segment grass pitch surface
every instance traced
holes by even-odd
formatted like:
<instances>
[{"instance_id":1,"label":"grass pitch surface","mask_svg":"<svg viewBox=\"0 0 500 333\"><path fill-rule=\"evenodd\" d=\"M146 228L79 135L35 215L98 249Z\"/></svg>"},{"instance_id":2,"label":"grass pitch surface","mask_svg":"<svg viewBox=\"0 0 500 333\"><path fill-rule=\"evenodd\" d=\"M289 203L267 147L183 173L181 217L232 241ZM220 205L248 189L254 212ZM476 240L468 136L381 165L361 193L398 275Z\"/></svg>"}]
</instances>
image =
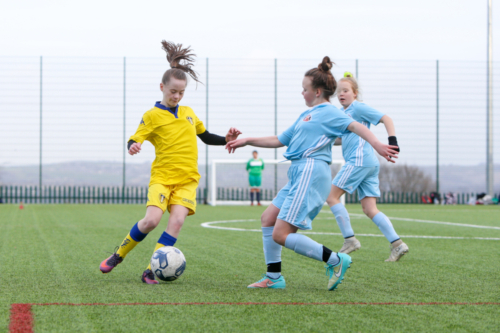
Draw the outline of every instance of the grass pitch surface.
<instances>
[{"instance_id":1,"label":"grass pitch surface","mask_svg":"<svg viewBox=\"0 0 500 333\"><path fill-rule=\"evenodd\" d=\"M352 254L353 264L339 288L333 292L327 291L327 279L322 263L298 255L287 249L283 249L283 271L287 284L286 290L266 290L246 289L247 285L260 279L265 270L260 232L203 228L201 223L213 221L246 220L237 222L211 224L225 228L260 229L259 217L265 207L217 207L199 206L197 214L187 219L176 246L182 250L187 260L187 270L179 280L154 286L142 284L140 277L147 264L157 240L166 226L167 218L110 273L105 275L99 271L99 264L124 238L134 223L143 217L146 208L139 205L27 205L22 211L13 205L0 205L0 229L2 236L0 247L0 332L9 332L10 310L13 303L98 303L105 304L128 303L232 303L212 305L33 305L34 331L40 332L231 331L278 331L301 332L354 331L358 332L395 331L421 332L426 331L481 332L498 331L500 323L500 240L475 239L471 237L500 239L500 206L379 205L379 209L390 217L406 218L407 220L391 219L397 231L409 246L411 252L395 263L383 262L389 255L389 244L383 237L359 236L362 248ZM332 214L326 209L313 223L314 233L310 237L337 251L343 242L338 229ZM381 234L377 227L362 214L360 205L347 205L356 234ZM422 303L422 305L339 305L238 305L233 303L269 303ZM449 303L498 303L490 305L427 304L432 302ZM412 238L403 236L431 236L436 238ZM463 224L486 226L477 229ZM462 239L440 237L467 237Z\"/></svg>"}]
</instances>

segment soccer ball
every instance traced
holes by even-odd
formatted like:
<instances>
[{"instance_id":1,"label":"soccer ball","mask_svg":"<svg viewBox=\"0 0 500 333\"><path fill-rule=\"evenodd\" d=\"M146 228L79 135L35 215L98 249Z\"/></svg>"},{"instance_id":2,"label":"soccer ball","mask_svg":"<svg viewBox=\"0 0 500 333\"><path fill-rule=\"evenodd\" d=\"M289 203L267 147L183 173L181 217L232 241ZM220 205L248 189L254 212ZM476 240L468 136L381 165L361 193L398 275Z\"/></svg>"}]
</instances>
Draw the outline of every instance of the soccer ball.
<instances>
[{"instance_id":1,"label":"soccer ball","mask_svg":"<svg viewBox=\"0 0 500 333\"><path fill-rule=\"evenodd\" d=\"M165 246L155 251L151 259L151 269L158 278L163 281L173 281L179 278L183 273L185 269L186 265L186 261L184 256L182 252L178 249L172 246Z\"/></svg>"}]
</instances>

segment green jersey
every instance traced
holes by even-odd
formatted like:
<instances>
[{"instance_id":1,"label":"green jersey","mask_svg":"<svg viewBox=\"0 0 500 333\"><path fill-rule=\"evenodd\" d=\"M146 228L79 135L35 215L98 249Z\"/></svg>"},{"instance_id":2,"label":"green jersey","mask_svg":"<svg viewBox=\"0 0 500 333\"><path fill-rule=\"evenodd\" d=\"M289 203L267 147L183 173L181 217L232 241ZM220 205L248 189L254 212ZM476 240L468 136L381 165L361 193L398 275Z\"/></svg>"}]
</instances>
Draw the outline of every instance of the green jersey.
<instances>
[{"instance_id":1,"label":"green jersey","mask_svg":"<svg viewBox=\"0 0 500 333\"><path fill-rule=\"evenodd\" d=\"M262 171L264 168L264 162L261 158L255 159L253 159L253 158L249 160L246 167L246 170L250 172L248 173L253 176L261 176L262 172Z\"/></svg>"}]
</instances>

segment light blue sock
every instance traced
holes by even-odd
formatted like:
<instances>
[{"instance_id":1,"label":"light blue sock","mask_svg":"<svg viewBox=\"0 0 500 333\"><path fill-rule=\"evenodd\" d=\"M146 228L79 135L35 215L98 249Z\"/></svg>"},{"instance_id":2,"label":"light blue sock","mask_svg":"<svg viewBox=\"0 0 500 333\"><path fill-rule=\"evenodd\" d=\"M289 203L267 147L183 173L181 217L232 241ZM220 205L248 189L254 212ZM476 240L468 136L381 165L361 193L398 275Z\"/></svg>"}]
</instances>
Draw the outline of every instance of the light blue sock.
<instances>
[{"instance_id":1,"label":"light blue sock","mask_svg":"<svg viewBox=\"0 0 500 333\"><path fill-rule=\"evenodd\" d=\"M327 264L334 266L338 264L340 261L340 259L336 252L332 252L329 259L328 258Z\"/></svg>"},{"instance_id":2,"label":"light blue sock","mask_svg":"<svg viewBox=\"0 0 500 333\"><path fill-rule=\"evenodd\" d=\"M340 203L338 203L330 208L336 219L338 225L344 238L354 237L354 232L351 226L349 214L345 208L345 206Z\"/></svg>"},{"instance_id":3,"label":"light blue sock","mask_svg":"<svg viewBox=\"0 0 500 333\"><path fill-rule=\"evenodd\" d=\"M380 212L374 216L372 220L378 227L390 243L394 242L400 238L396 232L391 222L387 216L381 212Z\"/></svg>"},{"instance_id":4,"label":"light blue sock","mask_svg":"<svg viewBox=\"0 0 500 333\"><path fill-rule=\"evenodd\" d=\"M322 257L323 253L323 245L318 243L310 238L304 235L295 233L292 233L287 236L285 243L285 247L292 250L297 253L314 259L319 261L323 261Z\"/></svg>"},{"instance_id":5,"label":"light blue sock","mask_svg":"<svg viewBox=\"0 0 500 333\"><path fill-rule=\"evenodd\" d=\"M277 243L273 240L272 235L274 227L262 227L263 241L263 248L265 257L266 265L273 263L281 262L281 256L282 246ZM281 273L271 272L267 272L267 275L275 280L281 276Z\"/></svg>"}]
</instances>

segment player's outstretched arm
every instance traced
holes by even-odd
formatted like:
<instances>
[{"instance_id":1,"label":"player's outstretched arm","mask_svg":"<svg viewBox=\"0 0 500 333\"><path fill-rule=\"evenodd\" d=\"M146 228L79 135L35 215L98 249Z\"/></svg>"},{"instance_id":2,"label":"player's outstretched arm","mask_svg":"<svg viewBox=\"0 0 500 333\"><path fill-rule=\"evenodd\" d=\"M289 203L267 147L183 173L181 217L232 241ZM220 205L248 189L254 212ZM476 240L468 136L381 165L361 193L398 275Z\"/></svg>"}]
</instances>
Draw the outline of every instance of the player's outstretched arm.
<instances>
[{"instance_id":1,"label":"player's outstretched arm","mask_svg":"<svg viewBox=\"0 0 500 333\"><path fill-rule=\"evenodd\" d=\"M394 146L398 146L398 149L394 149L400 152L400 149L397 140L395 132L395 127L392 119L388 115L384 115L380 120L381 123L383 123L386 129L388 135L388 139L389 145Z\"/></svg>"},{"instance_id":2,"label":"player's outstretched arm","mask_svg":"<svg viewBox=\"0 0 500 333\"><path fill-rule=\"evenodd\" d=\"M346 128L350 131L356 134L368 142L377 152L379 154L383 157L388 161L394 163L396 162L391 158L397 158L398 153L395 149L399 147L386 145L380 142L370 130L365 126L359 123L354 121Z\"/></svg>"},{"instance_id":3,"label":"player's outstretched arm","mask_svg":"<svg viewBox=\"0 0 500 333\"><path fill-rule=\"evenodd\" d=\"M226 148L229 153L234 153L235 149L249 145L256 147L267 148L277 148L285 146L279 141L277 136L268 136L270 137L247 138L240 139L231 141L226 144Z\"/></svg>"},{"instance_id":4,"label":"player's outstretched arm","mask_svg":"<svg viewBox=\"0 0 500 333\"><path fill-rule=\"evenodd\" d=\"M210 145L226 145L227 142L234 140L241 134L243 133L237 129L232 127L228 132L225 137L221 136L208 132L208 130L200 134L198 134L198 136L205 144Z\"/></svg>"}]
</instances>

